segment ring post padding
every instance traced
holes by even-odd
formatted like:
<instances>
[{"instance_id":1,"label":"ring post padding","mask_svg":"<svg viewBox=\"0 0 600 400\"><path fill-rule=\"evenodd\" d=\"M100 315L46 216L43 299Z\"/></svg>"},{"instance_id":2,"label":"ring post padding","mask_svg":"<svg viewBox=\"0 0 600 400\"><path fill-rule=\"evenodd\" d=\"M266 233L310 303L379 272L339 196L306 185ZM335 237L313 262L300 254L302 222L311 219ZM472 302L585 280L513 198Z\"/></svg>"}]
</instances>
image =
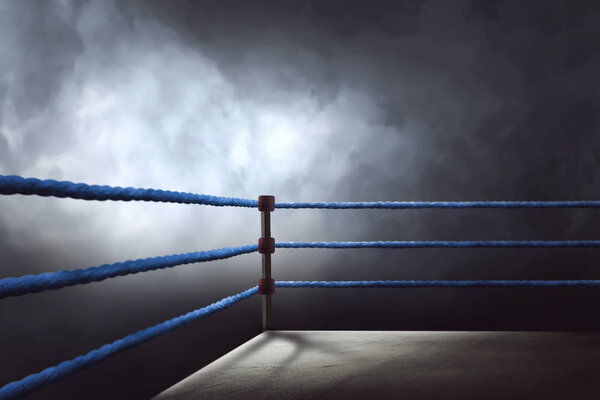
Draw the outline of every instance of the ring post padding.
<instances>
[{"instance_id":1,"label":"ring post padding","mask_svg":"<svg viewBox=\"0 0 600 400\"><path fill-rule=\"evenodd\" d=\"M262 295L271 295L275 293L275 280L273 279L259 279L258 284L258 293Z\"/></svg>"},{"instance_id":2,"label":"ring post padding","mask_svg":"<svg viewBox=\"0 0 600 400\"><path fill-rule=\"evenodd\" d=\"M258 243L258 252L262 254L270 254L274 253L275 249L275 239L271 237L272 238L259 238Z\"/></svg>"},{"instance_id":3,"label":"ring post padding","mask_svg":"<svg viewBox=\"0 0 600 400\"><path fill-rule=\"evenodd\" d=\"M258 207L259 211L263 211L270 212L274 211L275 207L275 200L274 196L270 195L260 195L258 201Z\"/></svg>"}]
</instances>

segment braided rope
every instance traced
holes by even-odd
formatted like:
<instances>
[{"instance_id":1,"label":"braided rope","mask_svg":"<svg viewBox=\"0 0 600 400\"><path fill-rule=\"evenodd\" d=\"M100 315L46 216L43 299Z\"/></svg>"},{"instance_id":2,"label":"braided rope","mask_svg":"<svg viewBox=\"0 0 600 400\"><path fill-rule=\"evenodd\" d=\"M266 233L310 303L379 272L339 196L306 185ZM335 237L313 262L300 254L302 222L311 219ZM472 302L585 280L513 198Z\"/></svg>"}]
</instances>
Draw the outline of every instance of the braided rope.
<instances>
[{"instance_id":1,"label":"braided rope","mask_svg":"<svg viewBox=\"0 0 600 400\"><path fill-rule=\"evenodd\" d=\"M229 307L232 305L256 294L258 290L257 285L245 291L218 301L207 306L145 329L103 346L84 355L75 358L26 377L18 381L11 382L0 388L0 400L5 400L17 398L47 385L58 381L70 375L90 367L114 355L182 326Z\"/></svg>"},{"instance_id":2,"label":"braided rope","mask_svg":"<svg viewBox=\"0 0 600 400\"><path fill-rule=\"evenodd\" d=\"M568 247L600 247L600 240L580 240L576 241L368 241L346 242L276 242L276 248L327 248L336 249L359 248L545 248Z\"/></svg>"},{"instance_id":3,"label":"braided rope","mask_svg":"<svg viewBox=\"0 0 600 400\"><path fill-rule=\"evenodd\" d=\"M483 280L461 281L447 281L443 280L431 281L398 281L394 280L386 281L378 280L380 281L276 281L275 286L283 288L362 288L366 287L389 288L415 288L438 287L449 287L453 288L464 287L596 287L600 286L600 280Z\"/></svg>"},{"instance_id":4,"label":"braided rope","mask_svg":"<svg viewBox=\"0 0 600 400\"><path fill-rule=\"evenodd\" d=\"M172 191L126 187L126 188L75 183L67 181L45 180L40 180L36 178L25 178L13 175L6 176L0 175L0 194L10 195L15 194L47 196L88 200L117 200L126 201L137 200L159 202L166 202L186 204L197 204L217 206L228 206L256 208L259 201L245 199L213 196Z\"/></svg>"},{"instance_id":5,"label":"braided rope","mask_svg":"<svg viewBox=\"0 0 600 400\"><path fill-rule=\"evenodd\" d=\"M74 270L0 279L0 298L19 295L104 280L112 277L197 262L217 260L257 251L258 245L249 245L207 251L141 259ZM6 176L0 175L0 194L10 195L15 194L47 196L88 200L113 200L130 201L134 200L256 208L259 202L254 200L150 189L103 186L52 180L43 180L12 175ZM78 357L6 385L0 389L0 400L19 397L98 363L116 354L181 326L228 307L257 293L259 287L254 287L243 292L221 300L210 305L137 332ZM461 201L461 202L320 202L275 203L275 207L281 209L393 209L462 208L600 208L600 201ZM276 242L276 248L478 248L513 248L600 247L600 240L578 240L574 241L409 241L337 242ZM398 288L443 287L600 287L600 280L491 280L451 281L439 280L435 281L276 281L276 287L310 287L333 288L383 287Z\"/></svg>"},{"instance_id":6,"label":"braided rope","mask_svg":"<svg viewBox=\"0 0 600 400\"><path fill-rule=\"evenodd\" d=\"M276 203L275 207L279 209L415 209L438 208L450 209L471 208L501 208L505 209L516 208L600 208L600 201L429 201L417 201L385 202L381 201L379 202L292 202Z\"/></svg>"},{"instance_id":7,"label":"braided rope","mask_svg":"<svg viewBox=\"0 0 600 400\"><path fill-rule=\"evenodd\" d=\"M258 206L257 200L214 196L181 192L127 187L128 188L84 184L67 181L43 180L12 175L0 175L0 194L10 195L15 194L63 197L87 200L116 200L127 201L136 200L160 202L169 202L185 204L198 204L218 206L229 206L254 208ZM413 201L345 202L286 202L276 203L275 207L281 209L410 209L437 208L600 208L600 201L589 201L445 201L417 202Z\"/></svg>"},{"instance_id":8,"label":"braided rope","mask_svg":"<svg viewBox=\"0 0 600 400\"><path fill-rule=\"evenodd\" d=\"M63 287L100 281L114 277L146 271L168 268L179 265L223 259L258 251L258 245L248 245L239 247L231 247L214 250L172 255L127 261L91 267L84 269L68 270L16 277L5 278L0 280L0 299L9 296L16 296L48 290L58 289Z\"/></svg>"}]
</instances>

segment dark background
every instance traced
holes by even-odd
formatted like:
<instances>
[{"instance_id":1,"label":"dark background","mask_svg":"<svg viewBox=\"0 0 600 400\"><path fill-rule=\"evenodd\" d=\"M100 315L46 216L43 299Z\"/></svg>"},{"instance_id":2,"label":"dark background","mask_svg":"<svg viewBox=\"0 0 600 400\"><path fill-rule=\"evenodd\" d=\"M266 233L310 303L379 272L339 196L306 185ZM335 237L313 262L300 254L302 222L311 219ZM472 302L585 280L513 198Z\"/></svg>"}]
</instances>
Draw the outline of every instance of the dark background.
<instances>
[{"instance_id":1,"label":"dark background","mask_svg":"<svg viewBox=\"0 0 600 400\"><path fill-rule=\"evenodd\" d=\"M0 10L0 173L125 186L147 187L248 198L273 193L278 201L483 200L599 200L600 151L600 3L593 1L320 1L204 1L68 2L1 1ZM138 330L205 305L254 285L260 272L260 257L256 254L211 263L188 265L0 301L0 385L86 352ZM257 210L165 204L111 203L19 196L0 197L0 277L76 268L147 257L255 243L261 230ZM426 330L598 330L600 293L596 288L472 289L279 289L273 300L275 329ZM276 210L272 216L273 236L280 241L413 240L561 240L600 239L597 210ZM597 249L514 249L304 250L280 249L273 256L274 277L281 280L470 279L600 279ZM140 346L31 395L27 399L147 399L261 332L259 297L254 298Z\"/></svg>"}]
</instances>

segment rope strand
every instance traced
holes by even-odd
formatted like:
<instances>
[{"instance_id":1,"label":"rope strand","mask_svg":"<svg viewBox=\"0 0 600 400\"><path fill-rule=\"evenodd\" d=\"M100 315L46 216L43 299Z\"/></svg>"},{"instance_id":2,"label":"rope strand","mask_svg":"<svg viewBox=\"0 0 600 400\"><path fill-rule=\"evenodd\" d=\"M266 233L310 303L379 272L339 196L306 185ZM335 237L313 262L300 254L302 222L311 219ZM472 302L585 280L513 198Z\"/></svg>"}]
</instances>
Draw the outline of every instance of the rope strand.
<instances>
[{"instance_id":1,"label":"rope strand","mask_svg":"<svg viewBox=\"0 0 600 400\"><path fill-rule=\"evenodd\" d=\"M346 242L276 242L276 248L324 248L337 249L360 248L547 248L570 247L600 247L600 240L580 240L576 241L368 241Z\"/></svg>"},{"instance_id":2,"label":"rope strand","mask_svg":"<svg viewBox=\"0 0 600 400\"><path fill-rule=\"evenodd\" d=\"M69 181L43 180L35 178L26 178L15 175L0 175L0 194L10 195L14 194L48 196L77 199L102 201L107 200L168 202L184 204L197 204L217 206L226 206L254 208L258 206L257 200L206 195L164 190L149 189L100 185L90 185L83 183L74 183ZM275 208L282 209L414 209L437 208L453 209L472 208L500 208L504 209L523 208L600 208L600 201L584 200L576 201L388 201L366 202L281 202L275 204Z\"/></svg>"},{"instance_id":3,"label":"rope strand","mask_svg":"<svg viewBox=\"0 0 600 400\"><path fill-rule=\"evenodd\" d=\"M245 291L218 301L207 306L142 330L82 355L26 377L18 381L11 382L0 388L0 400L5 400L18 398L47 385L61 380L70 375L90 367L114 355L187 324L224 309L254 295L258 292L258 287L256 286Z\"/></svg>"},{"instance_id":4,"label":"rope strand","mask_svg":"<svg viewBox=\"0 0 600 400\"><path fill-rule=\"evenodd\" d=\"M407 288L448 287L452 288L467 287L596 287L600 286L600 280L482 280L460 281L448 281L444 280L430 281L398 281L394 280L386 281L378 280L380 281L276 281L275 286L282 288L363 288L367 287L372 288Z\"/></svg>"},{"instance_id":5,"label":"rope strand","mask_svg":"<svg viewBox=\"0 0 600 400\"><path fill-rule=\"evenodd\" d=\"M393 202L380 201L378 202L290 202L276 203L275 207L279 209L423 209L434 208L453 209L476 208L499 208L503 209L526 208L600 208L600 201L409 201Z\"/></svg>"},{"instance_id":6,"label":"rope strand","mask_svg":"<svg viewBox=\"0 0 600 400\"><path fill-rule=\"evenodd\" d=\"M196 204L218 206L227 206L256 208L258 204L257 200L223 197L171 191L125 187L127 188L84 184L86 183L74 183L69 181L43 180L35 178L25 178L14 175L4 176L0 174L0 194L9 195L15 194L47 196L88 200L96 200L101 201L110 200L133 201L131 200L161 202L167 202L185 204Z\"/></svg>"},{"instance_id":7,"label":"rope strand","mask_svg":"<svg viewBox=\"0 0 600 400\"><path fill-rule=\"evenodd\" d=\"M101 281L109 278L152 270L168 268L179 265L224 259L258 251L258 245L249 245L247 246L223 248L215 250L196 252L133 260L91 267L84 269L68 270L0 279L0 299L11 296L16 296L48 290L53 290L68 286Z\"/></svg>"}]
</instances>

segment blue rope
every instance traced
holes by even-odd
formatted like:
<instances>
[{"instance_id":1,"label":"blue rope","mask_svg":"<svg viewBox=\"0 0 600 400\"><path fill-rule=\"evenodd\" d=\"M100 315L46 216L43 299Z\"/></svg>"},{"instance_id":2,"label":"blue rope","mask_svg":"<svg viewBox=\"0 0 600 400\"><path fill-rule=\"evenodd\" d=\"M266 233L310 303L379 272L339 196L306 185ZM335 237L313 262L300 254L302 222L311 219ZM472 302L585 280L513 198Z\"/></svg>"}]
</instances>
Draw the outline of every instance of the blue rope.
<instances>
[{"instance_id":1,"label":"blue rope","mask_svg":"<svg viewBox=\"0 0 600 400\"><path fill-rule=\"evenodd\" d=\"M13 175L6 176L0 175L0 194L9 195L15 194L47 196L88 200L116 200L129 201L134 200L188 204L199 204L217 206L225 206L248 207L254 208L258 207L258 201L245 199L213 196L171 191L126 187L128 188L84 184L66 181L46 180L40 180L36 178L25 178Z\"/></svg>"},{"instance_id":2,"label":"blue rope","mask_svg":"<svg viewBox=\"0 0 600 400\"><path fill-rule=\"evenodd\" d=\"M88 200L117 200L128 201L135 200L189 204L198 204L218 206L230 206L256 208L258 204L257 200L213 196L171 191L126 187L128 188L84 184L66 181L42 180L35 178L25 178L14 175L0 176L0 194L10 195L15 194L63 197ZM423 202L404 201L400 202L288 202L276 203L275 207L281 209L299 209L303 208L322 209L412 209L435 208L600 208L600 201L455 201Z\"/></svg>"},{"instance_id":3,"label":"blue rope","mask_svg":"<svg viewBox=\"0 0 600 400\"><path fill-rule=\"evenodd\" d=\"M103 346L84 355L75 358L26 377L18 381L11 382L0 388L0 400L14 399L25 395L44 386L58 381L70 375L92 366L114 355L166 333L179 327L229 307L234 304L252 296L258 292L258 287L256 286L241 293L228 297L204 307L145 329Z\"/></svg>"},{"instance_id":4,"label":"blue rope","mask_svg":"<svg viewBox=\"0 0 600 400\"><path fill-rule=\"evenodd\" d=\"M600 240L579 240L577 241L370 241L348 242L276 242L275 246L278 248L329 248L336 249L359 248L544 248L567 247L600 247Z\"/></svg>"},{"instance_id":5,"label":"blue rope","mask_svg":"<svg viewBox=\"0 0 600 400\"><path fill-rule=\"evenodd\" d=\"M152 270L172 267L178 265L224 259L257 251L258 245L248 245L246 246L225 248L214 250L134 260L92 267L84 269L68 270L0 279L0 298L57 289L67 286L95 282L118 276ZM536 247L600 247L600 241L585 241L433 241L373 242L276 242L276 248L332 248L336 249L357 248L486 248L495 247L503 248Z\"/></svg>"},{"instance_id":6,"label":"blue rope","mask_svg":"<svg viewBox=\"0 0 600 400\"><path fill-rule=\"evenodd\" d=\"M304 209L308 208L313 209L414 209L437 208L525 208L600 208L600 201L417 201L404 201L400 202L298 202L276 203L275 207L281 209Z\"/></svg>"},{"instance_id":7,"label":"blue rope","mask_svg":"<svg viewBox=\"0 0 600 400\"><path fill-rule=\"evenodd\" d=\"M464 287L570 287L596 287L600 286L600 280L484 280L462 281L449 281L439 280L437 281L276 281L274 286L284 288L353 288L370 287L393 288L413 288L436 287L449 287L453 288Z\"/></svg>"},{"instance_id":8,"label":"blue rope","mask_svg":"<svg viewBox=\"0 0 600 400\"><path fill-rule=\"evenodd\" d=\"M16 277L5 278L0 280L0 299L9 296L15 296L60 288L74 285L100 281L113 277L146 271L167 268L178 265L223 259L254 252L258 250L258 245L248 245L239 247L231 247L214 250L171 255L144 259L131 260L117 263L91 267L84 269L68 270Z\"/></svg>"}]
</instances>

